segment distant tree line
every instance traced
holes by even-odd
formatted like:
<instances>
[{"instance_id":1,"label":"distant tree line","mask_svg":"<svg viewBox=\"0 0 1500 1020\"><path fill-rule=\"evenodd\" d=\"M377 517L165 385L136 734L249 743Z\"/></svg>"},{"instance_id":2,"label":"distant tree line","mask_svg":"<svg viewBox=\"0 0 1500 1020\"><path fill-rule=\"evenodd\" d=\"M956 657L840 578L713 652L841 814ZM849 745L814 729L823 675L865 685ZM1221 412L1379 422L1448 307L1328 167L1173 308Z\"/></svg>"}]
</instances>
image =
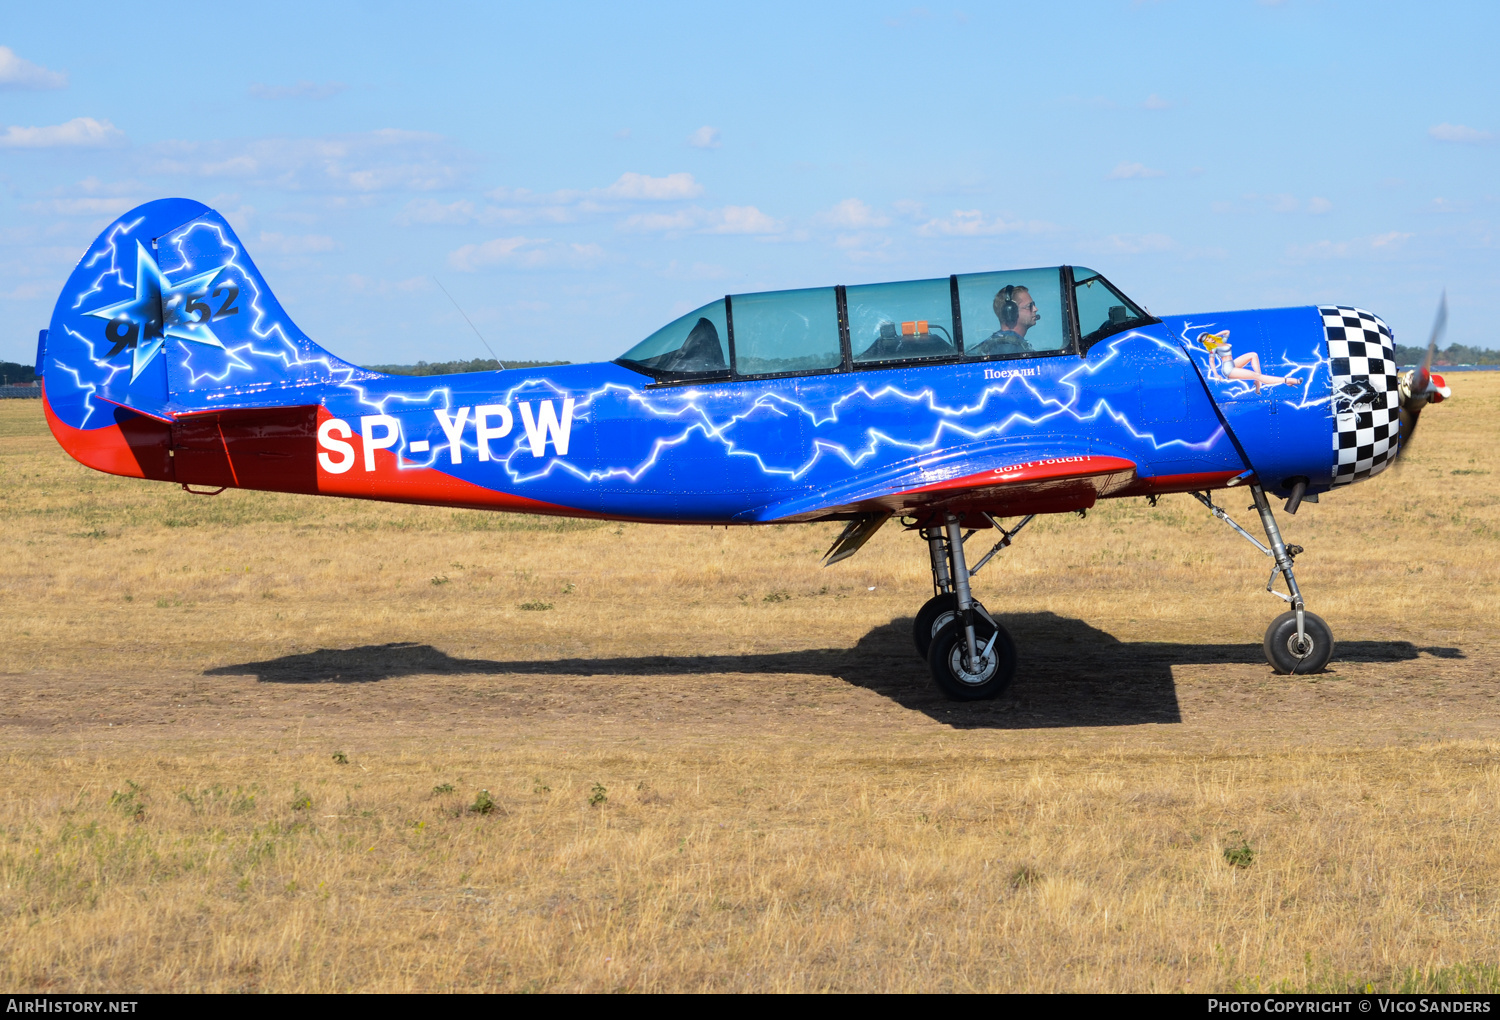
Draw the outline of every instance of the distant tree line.
<instances>
[{"instance_id":1,"label":"distant tree line","mask_svg":"<svg viewBox=\"0 0 1500 1020\"><path fill-rule=\"evenodd\" d=\"M36 379L33 365L26 365L5 361L0 361L0 384L19 384L30 383Z\"/></svg>"},{"instance_id":2,"label":"distant tree line","mask_svg":"<svg viewBox=\"0 0 1500 1020\"><path fill-rule=\"evenodd\" d=\"M1455 343L1445 349L1434 352L1434 365L1500 365L1500 351L1469 346ZM1426 355L1426 348L1395 344L1396 358L1399 365L1419 366Z\"/></svg>"},{"instance_id":3,"label":"distant tree line","mask_svg":"<svg viewBox=\"0 0 1500 1020\"><path fill-rule=\"evenodd\" d=\"M411 376L430 376L495 371L502 368L501 363L493 359L474 359L435 363L420 361L413 365L377 365L363 366L371 370L387 374ZM565 361L505 361L503 367L507 369L531 368L570 364Z\"/></svg>"}]
</instances>

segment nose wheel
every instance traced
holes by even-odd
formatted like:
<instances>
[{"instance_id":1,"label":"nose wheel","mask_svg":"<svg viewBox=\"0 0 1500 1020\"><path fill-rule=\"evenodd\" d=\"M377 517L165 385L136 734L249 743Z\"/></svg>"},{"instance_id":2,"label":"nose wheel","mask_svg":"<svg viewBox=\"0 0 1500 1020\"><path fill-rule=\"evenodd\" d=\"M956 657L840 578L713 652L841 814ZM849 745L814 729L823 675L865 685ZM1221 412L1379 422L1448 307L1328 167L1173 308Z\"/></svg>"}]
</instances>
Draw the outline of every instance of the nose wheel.
<instances>
[{"instance_id":1,"label":"nose wheel","mask_svg":"<svg viewBox=\"0 0 1500 1020\"><path fill-rule=\"evenodd\" d=\"M1294 558L1304 551L1302 546L1285 544L1263 488L1253 483L1249 488L1254 501L1253 507L1260 516L1269 544L1263 544L1232 520L1203 493L1193 493L1209 510L1272 559L1274 563L1265 589L1289 605L1291 609L1274 619L1264 636L1263 649L1267 660L1278 674L1308 674L1322 671L1330 660L1335 647L1331 629L1322 618L1306 610L1304 600L1294 574ZM1288 594L1283 594L1274 588L1278 575L1284 579ZM1300 492L1294 495L1294 501L1300 500Z\"/></svg>"}]
</instances>

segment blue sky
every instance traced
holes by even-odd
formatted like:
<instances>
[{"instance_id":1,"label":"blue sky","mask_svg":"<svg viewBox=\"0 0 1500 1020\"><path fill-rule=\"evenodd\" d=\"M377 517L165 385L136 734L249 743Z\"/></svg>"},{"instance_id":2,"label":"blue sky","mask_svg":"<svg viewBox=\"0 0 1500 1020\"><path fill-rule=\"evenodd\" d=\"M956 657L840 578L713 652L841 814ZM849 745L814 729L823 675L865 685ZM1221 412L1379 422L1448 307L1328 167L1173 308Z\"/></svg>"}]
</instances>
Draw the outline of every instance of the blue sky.
<instances>
[{"instance_id":1,"label":"blue sky","mask_svg":"<svg viewBox=\"0 0 1500 1020\"><path fill-rule=\"evenodd\" d=\"M726 292L880 281L1067 262L1097 268L1157 313L1330 302L1361 304L1387 317L1404 343L1423 343L1441 290L1450 292L1450 341L1500 347L1487 315L1500 279L1496 245L1500 5L1303 2L997 4L917 8L872 4L651 5L261 4L245 6L2 3L0 26L0 358L28 361L60 287L85 246L116 214L143 200L179 194L224 211L294 320L332 352L364 364L486 356L435 280L441 280L502 358L610 359L671 318Z\"/></svg>"}]
</instances>

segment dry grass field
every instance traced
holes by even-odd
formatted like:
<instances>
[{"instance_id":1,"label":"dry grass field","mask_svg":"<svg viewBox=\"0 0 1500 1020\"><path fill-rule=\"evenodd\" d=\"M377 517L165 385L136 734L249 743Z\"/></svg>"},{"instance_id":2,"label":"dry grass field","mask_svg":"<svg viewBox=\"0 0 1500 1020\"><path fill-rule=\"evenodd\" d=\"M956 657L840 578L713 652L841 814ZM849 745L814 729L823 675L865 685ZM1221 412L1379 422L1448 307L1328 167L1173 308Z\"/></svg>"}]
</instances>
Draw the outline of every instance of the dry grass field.
<instances>
[{"instance_id":1,"label":"dry grass field","mask_svg":"<svg viewBox=\"0 0 1500 1020\"><path fill-rule=\"evenodd\" d=\"M1269 563L1184 495L1039 522L979 577L978 592L1016 633L1023 665L1013 690L995 703L956 706L940 699L909 644L910 616L930 592L921 542L890 527L850 562L820 568L834 526L712 530L578 522L232 491L215 498L93 473L70 461L47 435L37 401L0 402L0 685L0 986L16 990L1035 990L1500 989L1500 462L1500 376L1459 374L1400 471L1328 497L1285 522L1289 540L1306 546L1298 579L1341 643L1327 674L1278 678L1261 659L1261 632L1281 607L1262 590Z\"/></svg>"}]
</instances>

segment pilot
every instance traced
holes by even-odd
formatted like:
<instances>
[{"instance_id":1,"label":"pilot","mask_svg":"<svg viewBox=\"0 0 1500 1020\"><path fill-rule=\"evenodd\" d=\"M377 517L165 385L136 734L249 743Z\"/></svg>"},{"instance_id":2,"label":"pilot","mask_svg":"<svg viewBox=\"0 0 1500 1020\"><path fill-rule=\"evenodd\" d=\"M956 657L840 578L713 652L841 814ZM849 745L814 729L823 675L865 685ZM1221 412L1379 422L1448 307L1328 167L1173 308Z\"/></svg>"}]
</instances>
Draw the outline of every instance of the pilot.
<instances>
[{"instance_id":1,"label":"pilot","mask_svg":"<svg viewBox=\"0 0 1500 1020\"><path fill-rule=\"evenodd\" d=\"M982 342L967 351L970 355L987 356L1025 354L1035 350L1026 340L1026 333L1040 321L1040 313L1026 286L1022 285L1007 285L996 293L992 305L1001 327Z\"/></svg>"}]
</instances>

